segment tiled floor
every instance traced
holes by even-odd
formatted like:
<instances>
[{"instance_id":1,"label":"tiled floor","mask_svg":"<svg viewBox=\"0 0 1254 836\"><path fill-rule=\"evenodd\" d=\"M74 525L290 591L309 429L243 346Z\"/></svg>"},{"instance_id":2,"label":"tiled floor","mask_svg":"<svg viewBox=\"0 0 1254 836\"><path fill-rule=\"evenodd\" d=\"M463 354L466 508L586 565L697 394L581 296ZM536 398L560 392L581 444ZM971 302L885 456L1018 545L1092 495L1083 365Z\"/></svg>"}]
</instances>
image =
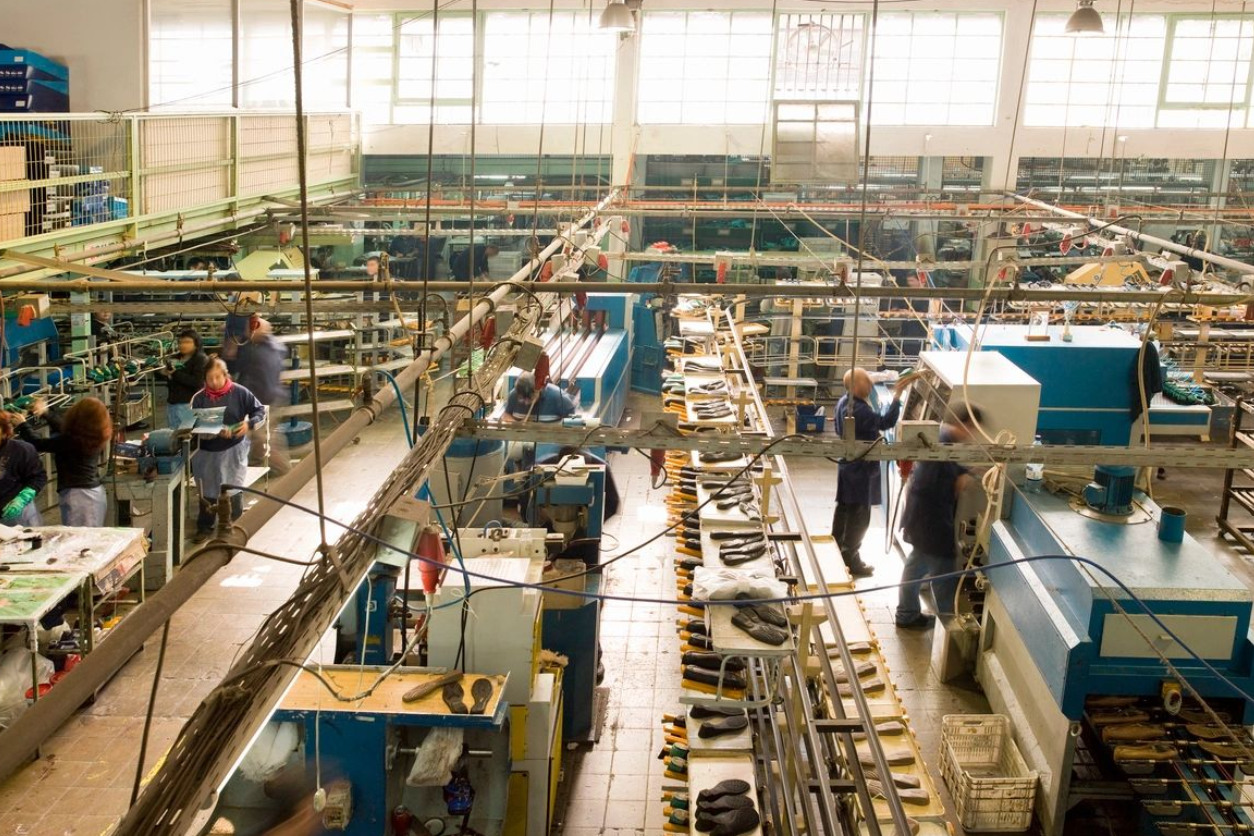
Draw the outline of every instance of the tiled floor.
<instances>
[{"instance_id":1,"label":"tiled floor","mask_svg":"<svg viewBox=\"0 0 1254 836\"><path fill-rule=\"evenodd\" d=\"M84 707L45 747L45 756L0 785L0 836L98 836L127 809L138 757L138 745L159 646L158 633L101 692L95 703ZM302 569L241 553L179 610L172 621L146 761L149 768L163 755L192 711L220 679L266 615L289 596ZM325 465L328 515L345 521L353 519L405 450L405 440L395 411L362 433L360 442L351 452ZM296 557L310 555L317 545L317 527L309 516L294 509L283 509L252 541L257 548ZM312 508L317 506L312 482L294 499Z\"/></svg>"},{"instance_id":2,"label":"tiled floor","mask_svg":"<svg viewBox=\"0 0 1254 836\"><path fill-rule=\"evenodd\" d=\"M679 706L679 660L673 607L645 602L608 602L603 615L602 640L610 701L600 744L569 753L555 831L568 836L661 833L662 762L655 757L662 746L661 715ZM58 836L102 833L127 806L136 763L139 731L155 663L156 641L152 641L103 692L48 743L45 756L0 786L0 836ZM242 554L184 607L174 619L148 757L151 765L171 742L191 710L220 677L266 613L287 596L300 570ZM930 633L901 633L891 625L894 590L866 593L863 604L938 786L943 788L935 769L940 715L988 710L979 692L943 685L929 672ZM350 520L402 452L404 443L395 415L363 433L361 445L326 467L330 514ZM651 488L646 459L634 453L612 459L622 499L620 513L607 528L620 542L606 556L608 560L666 526L665 490ZM671 538L661 538L607 569L606 593L638 598L671 599L675 594ZM1216 506L1221 477L1217 471L1174 472L1156 487L1162 499L1190 508L1189 532L1208 544L1217 543L1210 510ZM790 462L796 492L811 531L827 532L833 503L831 464L817 458ZM316 546L316 527L299 511L281 512L254 542L260 547L299 556ZM876 567L876 576L859 582L862 589L896 581L900 572L900 555L884 553L882 522L868 533L863 556ZM1217 544L1215 549L1247 582L1251 577L1250 561ZM312 486L296 499L313 505Z\"/></svg>"}]
</instances>

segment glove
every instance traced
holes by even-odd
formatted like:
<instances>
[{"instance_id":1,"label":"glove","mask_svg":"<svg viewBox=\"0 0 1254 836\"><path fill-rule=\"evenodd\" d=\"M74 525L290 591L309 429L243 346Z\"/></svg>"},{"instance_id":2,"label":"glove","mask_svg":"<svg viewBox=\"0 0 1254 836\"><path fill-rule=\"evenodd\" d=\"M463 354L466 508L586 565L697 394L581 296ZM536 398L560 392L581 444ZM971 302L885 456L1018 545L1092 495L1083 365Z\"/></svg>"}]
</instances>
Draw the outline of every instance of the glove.
<instances>
[{"instance_id":1,"label":"glove","mask_svg":"<svg viewBox=\"0 0 1254 836\"><path fill-rule=\"evenodd\" d=\"M2 514L0 514L0 520L6 523L14 521L18 518L27 505L35 498L36 492L33 488L25 487L4 508Z\"/></svg>"}]
</instances>

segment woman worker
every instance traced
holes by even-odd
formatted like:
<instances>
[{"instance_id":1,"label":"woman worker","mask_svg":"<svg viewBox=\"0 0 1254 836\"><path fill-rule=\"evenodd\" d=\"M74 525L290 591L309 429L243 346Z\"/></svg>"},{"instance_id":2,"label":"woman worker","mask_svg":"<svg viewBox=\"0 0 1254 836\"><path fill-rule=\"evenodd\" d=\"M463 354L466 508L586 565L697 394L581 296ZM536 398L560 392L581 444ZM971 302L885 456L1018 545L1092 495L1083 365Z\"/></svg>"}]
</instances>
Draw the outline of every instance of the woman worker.
<instances>
[{"instance_id":1,"label":"woman worker","mask_svg":"<svg viewBox=\"0 0 1254 836\"><path fill-rule=\"evenodd\" d=\"M37 494L46 485L47 477L38 454L30 444L14 437L14 425L11 413L0 411L0 524L31 527L43 525L40 515L33 501Z\"/></svg>"},{"instance_id":2,"label":"woman worker","mask_svg":"<svg viewBox=\"0 0 1254 836\"><path fill-rule=\"evenodd\" d=\"M77 527L104 527L106 514L106 497L99 473L100 457L112 435L113 425L107 407L99 399L88 397L80 400L59 416L50 411L42 398L36 401L32 409L33 415L45 417L52 434L46 438L37 436L21 416L14 416L14 421L23 440L29 443L37 452L53 454L56 469L62 525Z\"/></svg>"},{"instance_id":3,"label":"woman worker","mask_svg":"<svg viewBox=\"0 0 1254 836\"><path fill-rule=\"evenodd\" d=\"M169 362L159 373L166 378L168 386L167 409L167 423L170 428L177 429L185 425L190 427L194 416L190 404L192 397L201 387L204 381L205 369L208 359L203 351L201 336L194 329L185 329L178 334L177 340L178 356L173 363Z\"/></svg>"},{"instance_id":4,"label":"woman worker","mask_svg":"<svg viewBox=\"0 0 1254 836\"><path fill-rule=\"evenodd\" d=\"M192 409L225 408L222 430L215 436L202 437L198 450L192 458L192 472L198 484L201 499L194 542L203 542L211 536L216 520L216 507L225 485L242 485L246 477L249 450L248 433L265 422L265 408L251 391L231 380L225 361L216 357L210 359L205 374L204 387L191 398ZM242 515L242 498L238 491L229 491L233 520Z\"/></svg>"}]
</instances>

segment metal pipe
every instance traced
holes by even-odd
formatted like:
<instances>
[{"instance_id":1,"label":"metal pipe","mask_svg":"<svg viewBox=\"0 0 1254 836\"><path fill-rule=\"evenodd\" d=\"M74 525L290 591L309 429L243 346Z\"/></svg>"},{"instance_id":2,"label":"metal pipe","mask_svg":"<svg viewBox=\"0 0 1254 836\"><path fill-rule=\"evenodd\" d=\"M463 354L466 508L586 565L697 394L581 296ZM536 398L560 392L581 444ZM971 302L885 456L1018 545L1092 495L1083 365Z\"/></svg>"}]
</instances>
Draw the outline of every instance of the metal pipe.
<instances>
[{"instance_id":1,"label":"metal pipe","mask_svg":"<svg viewBox=\"0 0 1254 836\"><path fill-rule=\"evenodd\" d=\"M37 753L39 747L132 657L149 637L234 556L235 550L258 532L282 506L276 502L262 501L243 514L220 545L213 545L200 552L167 583L118 624L98 650L90 654L46 696L41 698L10 727L0 733L0 781L4 780ZM396 399L396 393L412 386L424 371L470 331L473 326L490 314L510 291L512 282L521 280L565 243L559 237L508 281L501 284L429 348L397 375L397 387L383 387L370 402L360 407L323 442L325 460L329 460L346 447ZM316 473L313 458L306 457L269 487L269 493L283 500L291 499ZM595 209L571 226L578 229L596 216Z\"/></svg>"},{"instance_id":2,"label":"metal pipe","mask_svg":"<svg viewBox=\"0 0 1254 836\"><path fill-rule=\"evenodd\" d=\"M1191 305L1200 304L1223 306L1249 302L1249 294L1235 290L1231 292L1142 290L1108 290L1071 287L1055 288L1000 287L988 288L911 288L892 285L876 287L864 286L858 292L850 285L760 284L715 285L690 282L625 283L621 282L544 282L524 280L508 280L519 289L545 293L638 293L740 296L759 298L807 298L841 299L856 298L978 300L983 299L1024 302L1077 301L1092 303L1157 303L1166 295L1169 304ZM13 280L0 283L0 290L59 292L119 291L156 292L300 291L299 285L290 281L207 281L119 280L106 285L85 280ZM319 292L359 292L365 290L388 292L467 291L466 281L373 281L326 280L317 282Z\"/></svg>"},{"instance_id":3,"label":"metal pipe","mask_svg":"<svg viewBox=\"0 0 1254 836\"><path fill-rule=\"evenodd\" d=\"M1061 217L1082 220L1093 226L1102 226L1113 234L1130 236L1144 243L1172 251L1185 256L1197 258L1227 269L1247 275L1254 275L1254 266L1206 251L1184 246L1168 240L1124 227L1110 225L1101 219L1089 217L1085 214L1059 208L1048 203L1016 194L1010 195L1025 204L1053 212Z\"/></svg>"}]
</instances>

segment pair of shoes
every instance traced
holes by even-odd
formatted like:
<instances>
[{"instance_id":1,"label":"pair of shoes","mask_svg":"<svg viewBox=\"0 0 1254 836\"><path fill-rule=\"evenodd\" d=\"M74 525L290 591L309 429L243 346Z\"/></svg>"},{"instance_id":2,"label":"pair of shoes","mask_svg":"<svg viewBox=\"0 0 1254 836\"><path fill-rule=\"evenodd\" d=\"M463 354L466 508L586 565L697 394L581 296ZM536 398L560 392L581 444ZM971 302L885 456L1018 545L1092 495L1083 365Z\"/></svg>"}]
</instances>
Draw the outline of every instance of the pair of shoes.
<instances>
[{"instance_id":1,"label":"pair of shoes","mask_svg":"<svg viewBox=\"0 0 1254 836\"><path fill-rule=\"evenodd\" d=\"M855 578L872 576L875 568L868 564L859 562L859 563L849 566L848 569L850 576Z\"/></svg>"},{"instance_id":2,"label":"pair of shoes","mask_svg":"<svg viewBox=\"0 0 1254 836\"><path fill-rule=\"evenodd\" d=\"M900 629L915 630L925 631L932 628L935 622L935 616L924 614L920 614L915 618L906 622L897 622L896 627Z\"/></svg>"},{"instance_id":3,"label":"pair of shoes","mask_svg":"<svg viewBox=\"0 0 1254 836\"><path fill-rule=\"evenodd\" d=\"M474 699L473 705L468 708L464 701L464 690L459 682L453 682L444 686L442 690L442 698L451 714L483 714L494 692L491 680L481 678L472 683L471 694Z\"/></svg>"}]
</instances>

